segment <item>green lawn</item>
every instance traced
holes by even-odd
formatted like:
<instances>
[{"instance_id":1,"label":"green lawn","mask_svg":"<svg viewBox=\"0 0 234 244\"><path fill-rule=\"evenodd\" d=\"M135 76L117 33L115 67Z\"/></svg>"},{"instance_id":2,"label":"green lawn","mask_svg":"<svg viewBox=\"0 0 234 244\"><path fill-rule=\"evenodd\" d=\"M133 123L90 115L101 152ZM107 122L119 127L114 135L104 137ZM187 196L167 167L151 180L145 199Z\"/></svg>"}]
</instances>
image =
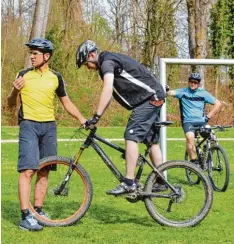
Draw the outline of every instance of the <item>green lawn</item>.
<instances>
[{"instance_id":1,"label":"green lawn","mask_svg":"<svg viewBox=\"0 0 234 244\"><path fill-rule=\"evenodd\" d=\"M111 174L108 169L91 148L87 150L82 158L81 163L89 173L93 183L94 195L91 206L84 218L77 224L73 226L56 228L45 227L43 231L38 233L21 231L18 227L20 216L19 206L17 192L17 182L18 174L16 170L18 153L18 144L14 143L2 144L1 150L2 190L2 197L1 208L2 220L1 225L2 229L1 238L2 243L22 244L35 243L33 244L50 243L54 244L71 243L78 243L87 244L92 243L105 244L114 243L122 244L155 243L176 244L199 243L233 243L234 237L234 182L234 141L220 141L220 145L224 147L228 155L231 169L231 180L229 188L226 193L214 193L214 200L212 208L209 214L201 224L192 228L177 229L162 226L153 221L146 210L144 204L141 202L134 204L128 202L123 198L117 198L109 196L105 194L106 190L110 189L116 185L117 181ZM185 143L184 141L168 141L168 160L177 159L183 159ZM75 153L80 144L77 142L58 142L58 149L59 155L68 156ZM121 138L123 134L124 128L100 128L100 134L108 138ZM18 127L2 127L2 139L17 139L18 131ZM59 128L58 132L59 138L69 138L72 134L75 128ZM167 136L171 138L175 137L184 137L181 128L168 128ZM112 151L108 150L108 154L117 162L121 169L124 170L124 161ZM219 137L234 138L234 129L218 134ZM70 153L68 150L69 145Z\"/></svg>"}]
</instances>

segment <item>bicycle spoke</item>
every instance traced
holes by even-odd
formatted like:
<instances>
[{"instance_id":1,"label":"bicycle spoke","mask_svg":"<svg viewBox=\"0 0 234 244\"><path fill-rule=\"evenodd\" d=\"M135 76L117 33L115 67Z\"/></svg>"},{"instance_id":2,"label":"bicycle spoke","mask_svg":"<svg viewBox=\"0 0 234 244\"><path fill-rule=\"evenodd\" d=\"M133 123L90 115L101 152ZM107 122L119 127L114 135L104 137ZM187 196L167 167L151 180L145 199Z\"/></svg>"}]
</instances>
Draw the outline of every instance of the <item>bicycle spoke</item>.
<instances>
[{"instance_id":1,"label":"bicycle spoke","mask_svg":"<svg viewBox=\"0 0 234 244\"><path fill-rule=\"evenodd\" d=\"M187 179L189 183L189 184L193 185L195 184L199 184L200 180L197 175L197 174L191 171L186 169L185 171L186 173ZM189 161L189 159L187 151L185 151L185 160L188 161Z\"/></svg>"},{"instance_id":2,"label":"bicycle spoke","mask_svg":"<svg viewBox=\"0 0 234 244\"><path fill-rule=\"evenodd\" d=\"M226 153L225 152L222 147L218 146L215 146L211 148L212 154L212 159L209 160L212 160L208 163L210 163L209 177L213 186L213 188L217 191L224 191L227 189L229 182L229 176L230 172L229 168L229 164Z\"/></svg>"},{"instance_id":3,"label":"bicycle spoke","mask_svg":"<svg viewBox=\"0 0 234 244\"><path fill-rule=\"evenodd\" d=\"M86 181L86 176L79 169L75 167L71 175L69 181L67 173L69 171L70 167L69 163L62 161L50 162L56 165L56 171L50 171L49 176L48 185L43 206L43 211L47 214L49 218L42 218L38 215L35 216L39 221L46 225L55 226L61 226L73 224L75 222L84 214L83 212L89 205L91 200L89 190L89 182ZM34 196L35 188L33 187L31 191L31 202L33 207L34 200ZM48 163L44 165L47 167ZM65 185L66 179L68 181ZM35 186L35 183L31 184ZM36 181L36 179L33 180Z\"/></svg>"},{"instance_id":4,"label":"bicycle spoke","mask_svg":"<svg viewBox=\"0 0 234 244\"><path fill-rule=\"evenodd\" d=\"M190 168L188 163L174 165L171 163L170 167L165 167L164 171L166 172L168 181L177 191L177 193L173 193L173 191L169 188L168 190L161 192L162 196L161 197L151 197L150 199L146 199L145 203L148 210L152 217L162 224L175 227L180 227L193 226L199 223L208 213L211 206L212 198L212 189L207 179L201 172L201 170L199 174L194 168ZM188 166L187 170L191 171L196 177L200 179L200 185L192 185L188 183L186 176L184 173L187 164ZM155 174L153 174L148 178L147 183L146 190L149 191L151 190L155 180ZM172 196L169 198L162 197L167 194Z\"/></svg>"}]
</instances>

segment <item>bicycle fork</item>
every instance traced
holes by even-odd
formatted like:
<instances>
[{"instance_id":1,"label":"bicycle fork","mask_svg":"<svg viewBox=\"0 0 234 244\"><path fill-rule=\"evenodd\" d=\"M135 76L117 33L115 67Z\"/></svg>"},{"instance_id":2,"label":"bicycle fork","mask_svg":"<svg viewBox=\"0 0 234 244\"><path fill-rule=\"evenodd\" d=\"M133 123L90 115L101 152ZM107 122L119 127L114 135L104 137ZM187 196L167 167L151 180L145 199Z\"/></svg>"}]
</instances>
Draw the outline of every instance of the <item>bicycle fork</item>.
<instances>
[{"instance_id":1,"label":"bicycle fork","mask_svg":"<svg viewBox=\"0 0 234 244\"><path fill-rule=\"evenodd\" d=\"M78 163L78 161L83 152L85 148L86 147L81 147L78 153L75 158L70 160L70 165L68 170L62 182L59 187L57 187L54 189L53 190L54 195L68 196L69 189L70 188L66 187L69 182L69 180L71 176L74 169Z\"/></svg>"}]
</instances>

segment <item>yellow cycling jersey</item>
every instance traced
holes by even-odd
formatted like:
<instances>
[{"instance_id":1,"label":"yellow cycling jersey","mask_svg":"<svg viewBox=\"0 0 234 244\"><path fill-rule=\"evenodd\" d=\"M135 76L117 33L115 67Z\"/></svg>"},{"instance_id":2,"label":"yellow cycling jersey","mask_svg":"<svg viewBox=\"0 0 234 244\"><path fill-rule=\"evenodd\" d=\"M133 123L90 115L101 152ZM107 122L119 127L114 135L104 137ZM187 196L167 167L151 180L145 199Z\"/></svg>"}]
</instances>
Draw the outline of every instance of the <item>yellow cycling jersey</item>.
<instances>
[{"instance_id":1,"label":"yellow cycling jersey","mask_svg":"<svg viewBox=\"0 0 234 244\"><path fill-rule=\"evenodd\" d=\"M31 120L39 122L46 122L55 120L54 109L54 103L55 93L59 97L63 97L67 95L66 92L63 77L59 73L52 70L48 68L42 74L38 69L30 68L31 69L22 70L18 73L17 77L22 76L25 82L23 87L20 92L21 106L19 112L19 122L24 119Z\"/></svg>"}]
</instances>

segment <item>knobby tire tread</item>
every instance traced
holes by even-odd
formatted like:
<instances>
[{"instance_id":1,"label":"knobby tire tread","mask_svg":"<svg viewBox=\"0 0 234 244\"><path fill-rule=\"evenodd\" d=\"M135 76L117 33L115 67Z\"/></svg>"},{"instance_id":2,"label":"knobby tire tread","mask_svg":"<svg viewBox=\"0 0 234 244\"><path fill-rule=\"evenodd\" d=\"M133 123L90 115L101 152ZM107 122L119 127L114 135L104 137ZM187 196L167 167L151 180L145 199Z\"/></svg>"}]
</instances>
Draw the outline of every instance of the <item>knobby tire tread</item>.
<instances>
[{"instance_id":1,"label":"knobby tire tread","mask_svg":"<svg viewBox=\"0 0 234 244\"><path fill-rule=\"evenodd\" d=\"M178 222L169 220L161 217L161 216L154 207L152 207L151 199L147 196L144 200L146 208L152 218L160 224L164 226L175 227L179 228L184 227L196 226L197 225L207 216L211 208L213 201L213 190L211 185L208 179L200 169L190 163L189 163L185 161L168 161L159 166L158 169L161 172L166 171L166 169L171 167L172 166L181 166L185 168L183 169L189 168L193 169L193 170L198 172L202 181L205 183L206 201L205 205L199 215L195 216L188 221ZM145 187L145 191L149 185L147 184L152 185L152 181L156 180L155 179L155 173L151 172L146 181Z\"/></svg>"},{"instance_id":2,"label":"knobby tire tread","mask_svg":"<svg viewBox=\"0 0 234 244\"><path fill-rule=\"evenodd\" d=\"M87 192L87 196L86 201L85 201L81 211L76 212L75 214L71 219L71 215L70 217L60 221L46 220L45 218L41 218L36 215L35 216L39 223L45 226L57 227L60 226L69 226L74 224L78 222L86 213L91 205L93 193L93 189L91 180L88 174L84 168L79 164L76 167L77 171L79 171L79 173L83 178L87 189L86 194ZM53 161L64 162L61 164L69 164L71 159L69 158L64 157L60 156L50 156L52 157L48 157L41 159L39 164L41 169L46 166L48 166L49 161L50 162L55 162ZM30 207L31 211L35 213L35 212L32 207L32 203Z\"/></svg>"}]
</instances>

